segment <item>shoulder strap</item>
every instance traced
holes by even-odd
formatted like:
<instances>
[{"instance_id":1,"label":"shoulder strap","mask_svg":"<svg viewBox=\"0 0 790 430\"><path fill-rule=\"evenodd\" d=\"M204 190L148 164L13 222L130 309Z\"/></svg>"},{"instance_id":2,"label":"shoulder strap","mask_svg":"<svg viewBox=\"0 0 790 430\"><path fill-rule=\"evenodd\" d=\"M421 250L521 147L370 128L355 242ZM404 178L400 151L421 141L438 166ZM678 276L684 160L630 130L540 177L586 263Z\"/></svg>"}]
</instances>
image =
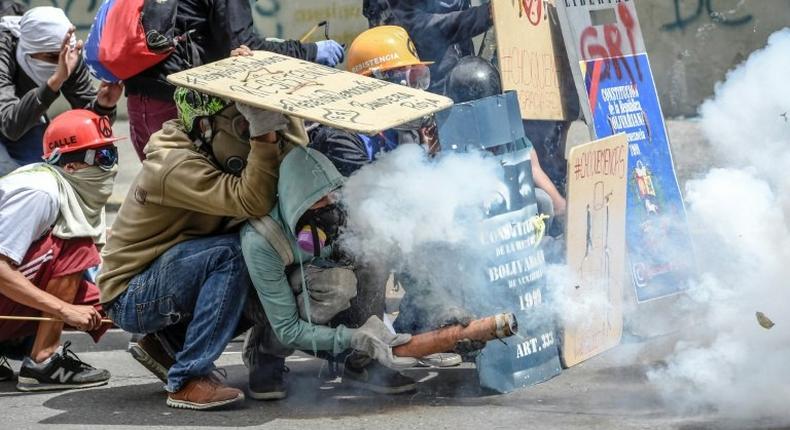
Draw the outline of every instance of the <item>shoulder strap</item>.
<instances>
[{"instance_id":1,"label":"shoulder strap","mask_svg":"<svg viewBox=\"0 0 790 430\"><path fill-rule=\"evenodd\" d=\"M267 239L281 258L286 266L293 264L295 260L294 254L289 242L282 228L272 217L267 215L266 217L251 219L250 222L254 229Z\"/></svg>"}]
</instances>

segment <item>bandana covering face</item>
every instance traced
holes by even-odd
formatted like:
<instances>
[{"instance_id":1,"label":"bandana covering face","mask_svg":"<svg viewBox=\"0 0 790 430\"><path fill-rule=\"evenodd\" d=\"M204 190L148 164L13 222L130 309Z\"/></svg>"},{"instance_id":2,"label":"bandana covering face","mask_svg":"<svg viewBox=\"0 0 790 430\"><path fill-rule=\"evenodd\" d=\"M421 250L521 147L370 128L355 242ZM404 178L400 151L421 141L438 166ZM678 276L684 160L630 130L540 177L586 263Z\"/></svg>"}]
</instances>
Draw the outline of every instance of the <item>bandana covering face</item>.
<instances>
[{"instance_id":1,"label":"bandana covering face","mask_svg":"<svg viewBox=\"0 0 790 430\"><path fill-rule=\"evenodd\" d=\"M61 9L53 7L37 7L31 9L23 15L19 23L18 32L11 30L19 39L16 51L16 60L25 73L39 86L44 85L55 72L57 65L31 58L30 55L38 53L59 52L64 38L72 24ZM76 39L73 35L70 43L73 48L76 44Z\"/></svg>"},{"instance_id":2,"label":"bandana covering face","mask_svg":"<svg viewBox=\"0 0 790 430\"><path fill-rule=\"evenodd\" d=\"M63 239L79 237L91 237L97 245L105 243L106 224L104 207L112 193L114 181L117 171L117 165L109 171L105 171L98 167L93 166L70 173L61 168L44 164L48 168L52 170L58 182L60 210L60 214L53 228L53 235Z\"/></svg>"}]
</instances>

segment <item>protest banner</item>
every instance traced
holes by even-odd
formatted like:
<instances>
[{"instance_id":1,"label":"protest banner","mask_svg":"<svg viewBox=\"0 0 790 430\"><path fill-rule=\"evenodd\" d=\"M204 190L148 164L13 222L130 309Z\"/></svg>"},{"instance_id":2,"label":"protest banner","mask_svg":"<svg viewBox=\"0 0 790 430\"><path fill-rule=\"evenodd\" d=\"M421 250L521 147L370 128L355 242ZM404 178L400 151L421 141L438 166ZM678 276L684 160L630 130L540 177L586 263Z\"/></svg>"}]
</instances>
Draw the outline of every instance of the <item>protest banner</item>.
<instances>
[{"instance_id":1,"label":"protest banner","mask_svg":"<svg viewBox=\"0 0 790 430\"><path fill-rule=\"evenodd\" d=\"M628 156L627 242L629 269L635 290L634 299L640 303L675 295L687 289L695 268L693 250L689 237L685 211L678 182L676 177L664 120L636 12L634 0L593 2L578 0L567 0L558 5L560 19L580 98L583 111L594 140L624 132L628 141Z\"/></svg>"},{"instance_id":2,"label":"protest banner","mask_svg":"<svg viewBox=\"0 0 790 430\"><path fill-rule=\"evenodd\" d=\"M449 98L376 79L269 52L257 51L251 56L232 57L167 76L171 83L242 103L338 128L365 134L373 134L427 116L451 106L452 102Z\"/></svg>"},{"instance_id":3,"label":"protest banner","mask_svg":"<svg viewBox=\"0 0 790 430\"><path fill-rule=\"evenodd\" d=\"M569 70L553 0L492 0L493 18L496 35L497 60L504 90L517 90L522 119L551 120L565 120L569 117L567 98L575 96L571 71Z\"/></svg>"},{"instance_id":4,"label":"protest banner","mask_svg":"<svg viewBox=\"0 0 790 430\"><path fill-rule=\"evenodd\" d=\"M627 164L627 142L624 134L617 135L572 148L568 161L569 165L567 221L567 262L569 285L553 286L562 289L561 322L561 358L565 367L570 367L594 356L618 344L623 333L623 291L625 263L625 243Z\"/></svg>"}]
</instances>

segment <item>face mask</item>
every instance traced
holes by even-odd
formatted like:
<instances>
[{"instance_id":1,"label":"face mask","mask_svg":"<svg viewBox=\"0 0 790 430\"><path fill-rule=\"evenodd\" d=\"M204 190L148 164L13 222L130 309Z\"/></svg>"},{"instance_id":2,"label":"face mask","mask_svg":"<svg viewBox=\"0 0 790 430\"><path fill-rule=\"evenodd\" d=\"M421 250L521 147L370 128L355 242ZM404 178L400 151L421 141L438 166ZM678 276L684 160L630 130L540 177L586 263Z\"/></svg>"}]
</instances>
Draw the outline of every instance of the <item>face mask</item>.
<instances>
[{"instance_id":1,"label":"face mask","mask_svg":"<svg viewBox=\"0 0 790 430\"><path fill-rule=\"evenodd\" d=\"M211 117L202 117L197 126L200 130L200 141L209 143L211 153L223 171L239 177L246 165L248 156L251 149L250 144L249 124L233 105L229 106L219 113Z\"/></svg>"},{"instance_id":2,"label":"face mask","mask_svg":"<svg viewBox=\"0 0 790 430\"><path fill-rule=\"evenodd\" d=\"M341 227L345 226L345 215L341 208L335 204L331 204L322 208L309 210L300 218L296 229L299 233L297 239L298 242L302 238L299 246L307 252L313 252L314 256L320 256L320 251L322 247L330 244L336 240L339 235Z\"/></svg>"},{"instance_id":3,"label":"face mask","mask_svg":"<svg viewBox=\"0 0 790 430\"><path fill-rule=\"evenodd\" d=\"M313 230L310 226L304 226L299 232L297 236L297 241L299 248L308 253L312 253L315 257L320 256L320 252L323 247L326 246L327 236L323 230L317 227Z\"/></svg>"},{"instance_id":4,"label":"face mask","mask_svg":"<svg viewBox=\"0 0 790 430\"><path fill-rule=\"evenodd\" d=\"M43 85L55 72L57 68L57 64L52 64L48 62L33 58L28 56L27 65L28 67L24 70L37 85Z\"/></svg>"},{"instance_id":5,"label":"face mask","mask_svg":"<svg viewBox=\"0 0 790 430\"><path fill-rule=\"evenodd\" d=\"M60 168L61 173L72 186L76 192L88 206L97 210L105 205L112 193L115 178L118 170L116 166L109 170L105 170L96 166L92 166L69 173Z\"/></svg>"}]
</instances>

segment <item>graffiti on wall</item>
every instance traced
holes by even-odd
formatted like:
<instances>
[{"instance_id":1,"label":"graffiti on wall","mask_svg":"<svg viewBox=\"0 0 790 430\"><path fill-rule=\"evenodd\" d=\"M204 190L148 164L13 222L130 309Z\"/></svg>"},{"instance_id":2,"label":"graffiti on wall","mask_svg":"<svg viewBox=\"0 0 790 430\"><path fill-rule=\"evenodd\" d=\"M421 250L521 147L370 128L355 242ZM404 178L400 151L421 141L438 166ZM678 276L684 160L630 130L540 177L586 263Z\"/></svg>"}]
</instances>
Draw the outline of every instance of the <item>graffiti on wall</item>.
<instances>
[{"instance_id":1,"label":"graffiti on wall","mask_svg":"<svg viewBox=\"0 0 790 430\"><path fill-rule=\"evenodd\" d=\"M714 24L733 27L746 24L753 20L753 16L749 14L737 16L732 16L737 13L737 7L723 12L718 9L714 6L714 0L696 0L696 7L693 13L687 16L683 16L681 5L684 0L674 0L674 21L662 25L661 29L665 31L683 30L688 26L698 22L705 14Z\"/></svg>"}]
</instances>

